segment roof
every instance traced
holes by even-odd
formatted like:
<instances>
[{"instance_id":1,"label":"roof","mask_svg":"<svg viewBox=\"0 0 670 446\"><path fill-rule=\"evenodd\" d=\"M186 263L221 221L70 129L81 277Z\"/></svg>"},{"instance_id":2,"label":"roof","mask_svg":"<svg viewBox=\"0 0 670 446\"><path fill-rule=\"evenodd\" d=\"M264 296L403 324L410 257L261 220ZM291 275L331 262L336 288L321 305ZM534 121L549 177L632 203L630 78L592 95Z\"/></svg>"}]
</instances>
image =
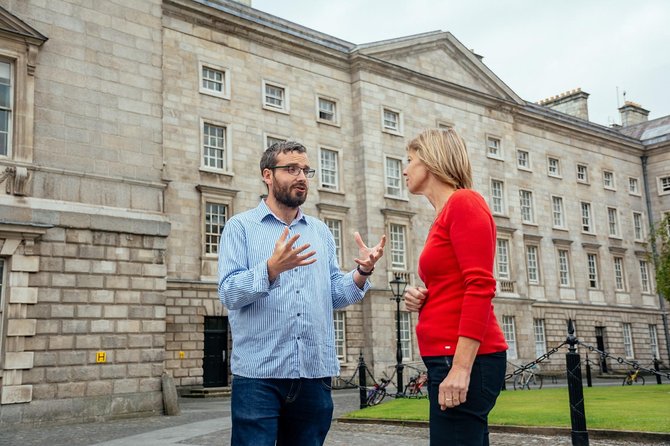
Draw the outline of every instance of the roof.
<instances>
[{"instance_id":1,"label":"roof","mask_svg":"<svg viewBox=\"0 0 670 446\"><path fill-rule=\"evenodd\" d=\"M670 115L634 125L618 129L619 132L623 134L639 140L645 144L657 143L666 140L670 140Z\"/></svg>"}]
</instances>

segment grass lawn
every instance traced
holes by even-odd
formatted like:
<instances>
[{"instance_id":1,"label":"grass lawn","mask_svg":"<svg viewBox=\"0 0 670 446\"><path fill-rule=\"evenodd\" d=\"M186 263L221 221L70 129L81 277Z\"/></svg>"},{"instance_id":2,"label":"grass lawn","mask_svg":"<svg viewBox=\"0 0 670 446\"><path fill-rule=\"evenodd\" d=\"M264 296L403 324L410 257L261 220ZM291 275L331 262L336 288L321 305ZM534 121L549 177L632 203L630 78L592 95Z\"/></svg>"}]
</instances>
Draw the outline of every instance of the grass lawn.
<instances>
[{"instance_id":1,"label":"grass lawn","mask_svg":"<svg viewBox=\"0 0 670 446\"><path fill-rule=\"evenodd\" d=\"M670 433L670 385L653 385L642 386L604 386L584 388L584 397L587 429L604 429ZM567 388L549 388L538 390L503 391L489 417L490 424L499 425L570 427L569 397ZM396 399L379 405L356 411L345 416L349 418L371 418L395 420L428 420L428 399Z\"/></svg>"}]
</instances>

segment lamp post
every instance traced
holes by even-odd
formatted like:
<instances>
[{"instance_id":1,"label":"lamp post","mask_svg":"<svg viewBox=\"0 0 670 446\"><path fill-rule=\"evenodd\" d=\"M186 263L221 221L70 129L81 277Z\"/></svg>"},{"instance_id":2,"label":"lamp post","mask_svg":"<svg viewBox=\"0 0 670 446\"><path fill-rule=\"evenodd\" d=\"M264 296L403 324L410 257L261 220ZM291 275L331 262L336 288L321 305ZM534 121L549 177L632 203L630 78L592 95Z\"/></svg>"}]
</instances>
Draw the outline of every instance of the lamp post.
<instances>
[{"instance_id":1,"label":"lamp post","mask_svg":"<svg viewBox=\"0 0 670 446\"><path fill-rule=\"evenodd\" d=\"M401 275L395 274L394 279L389 282L392 292L394 297L391 300L395 299L396 303L396 325L397 333L396 356L397 364L396 362L397 387L397 392L398 396L404 396L403 377L402 351L401 338L400 306L400 302L408 282L403 280Z\"/></svg>"}]
</instances>

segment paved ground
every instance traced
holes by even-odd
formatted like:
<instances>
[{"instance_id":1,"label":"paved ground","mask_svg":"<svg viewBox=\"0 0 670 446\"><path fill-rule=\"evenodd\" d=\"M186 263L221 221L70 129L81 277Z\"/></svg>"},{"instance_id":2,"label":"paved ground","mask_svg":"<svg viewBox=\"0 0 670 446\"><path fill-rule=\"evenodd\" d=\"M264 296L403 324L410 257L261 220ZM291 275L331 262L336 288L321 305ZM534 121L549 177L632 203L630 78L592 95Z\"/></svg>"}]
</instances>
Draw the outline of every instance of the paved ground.
<instances>
[{"instance_id":1,"label":"paved ground","mask_svg":"<svg viewBox=\"0 0 670 446\"><path fill-rule=\"evenodd\" d=\"M180 399L181 415L108 421L96 423L74 424L13 428L0 432L0 446L192 446L217 446L228 445L230 441L230 403L228 398L212 398L208 399ZM326 442L327 446L352 446L356 445L375 446L426 446L428 442L427 428L374 424L353 424L334 421ZM491 444L503 446L568 446L572 444L569 436L549 436L529 434L491 433ZM358 408L358 391L345 390L334 392L335 417ZM591 439L590 446L642 446L650 443L638 441L608 441Z\"/></svg>"}]
</instances>

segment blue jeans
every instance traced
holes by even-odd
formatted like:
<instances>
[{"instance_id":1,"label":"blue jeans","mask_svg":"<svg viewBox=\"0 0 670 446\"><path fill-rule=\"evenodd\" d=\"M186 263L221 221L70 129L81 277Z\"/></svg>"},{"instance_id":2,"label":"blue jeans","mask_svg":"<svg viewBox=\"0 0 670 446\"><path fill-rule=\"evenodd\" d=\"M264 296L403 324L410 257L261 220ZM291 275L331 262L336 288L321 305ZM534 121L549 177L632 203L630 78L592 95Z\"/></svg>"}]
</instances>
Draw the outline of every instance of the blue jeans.
<instances>
[{"instance_id":1,"label":"blue jeans","mask_svg":"<svg viewBox=\"0 0 670 446\"><path fill-rule=\"evenodd\" d=\"M428 388L430 404L430 412L429 425L431 446L489 446L488 417L503 386L506 367L506 351L490 354L476 356L472 369L466 402L453 408L448 408L442 411L438 403L438 387L447 375L451 367L453 356L427 357L422 358L428 370Z\"/></svg>"},{"instance_id":2,"label":"blue jeans","mask_svg":"<svg viewBox=\"0 0 670 446\"><path fill-rule=\"evenodd\" d=\"M260 379L248 378L235 375L233 379L231 404L232 418L232 427L231 446L312 446L321 446L324 442L331 424L333 409L333 403L331 393L331 378L302 379Z\"/></svg>"}]
</instances>

